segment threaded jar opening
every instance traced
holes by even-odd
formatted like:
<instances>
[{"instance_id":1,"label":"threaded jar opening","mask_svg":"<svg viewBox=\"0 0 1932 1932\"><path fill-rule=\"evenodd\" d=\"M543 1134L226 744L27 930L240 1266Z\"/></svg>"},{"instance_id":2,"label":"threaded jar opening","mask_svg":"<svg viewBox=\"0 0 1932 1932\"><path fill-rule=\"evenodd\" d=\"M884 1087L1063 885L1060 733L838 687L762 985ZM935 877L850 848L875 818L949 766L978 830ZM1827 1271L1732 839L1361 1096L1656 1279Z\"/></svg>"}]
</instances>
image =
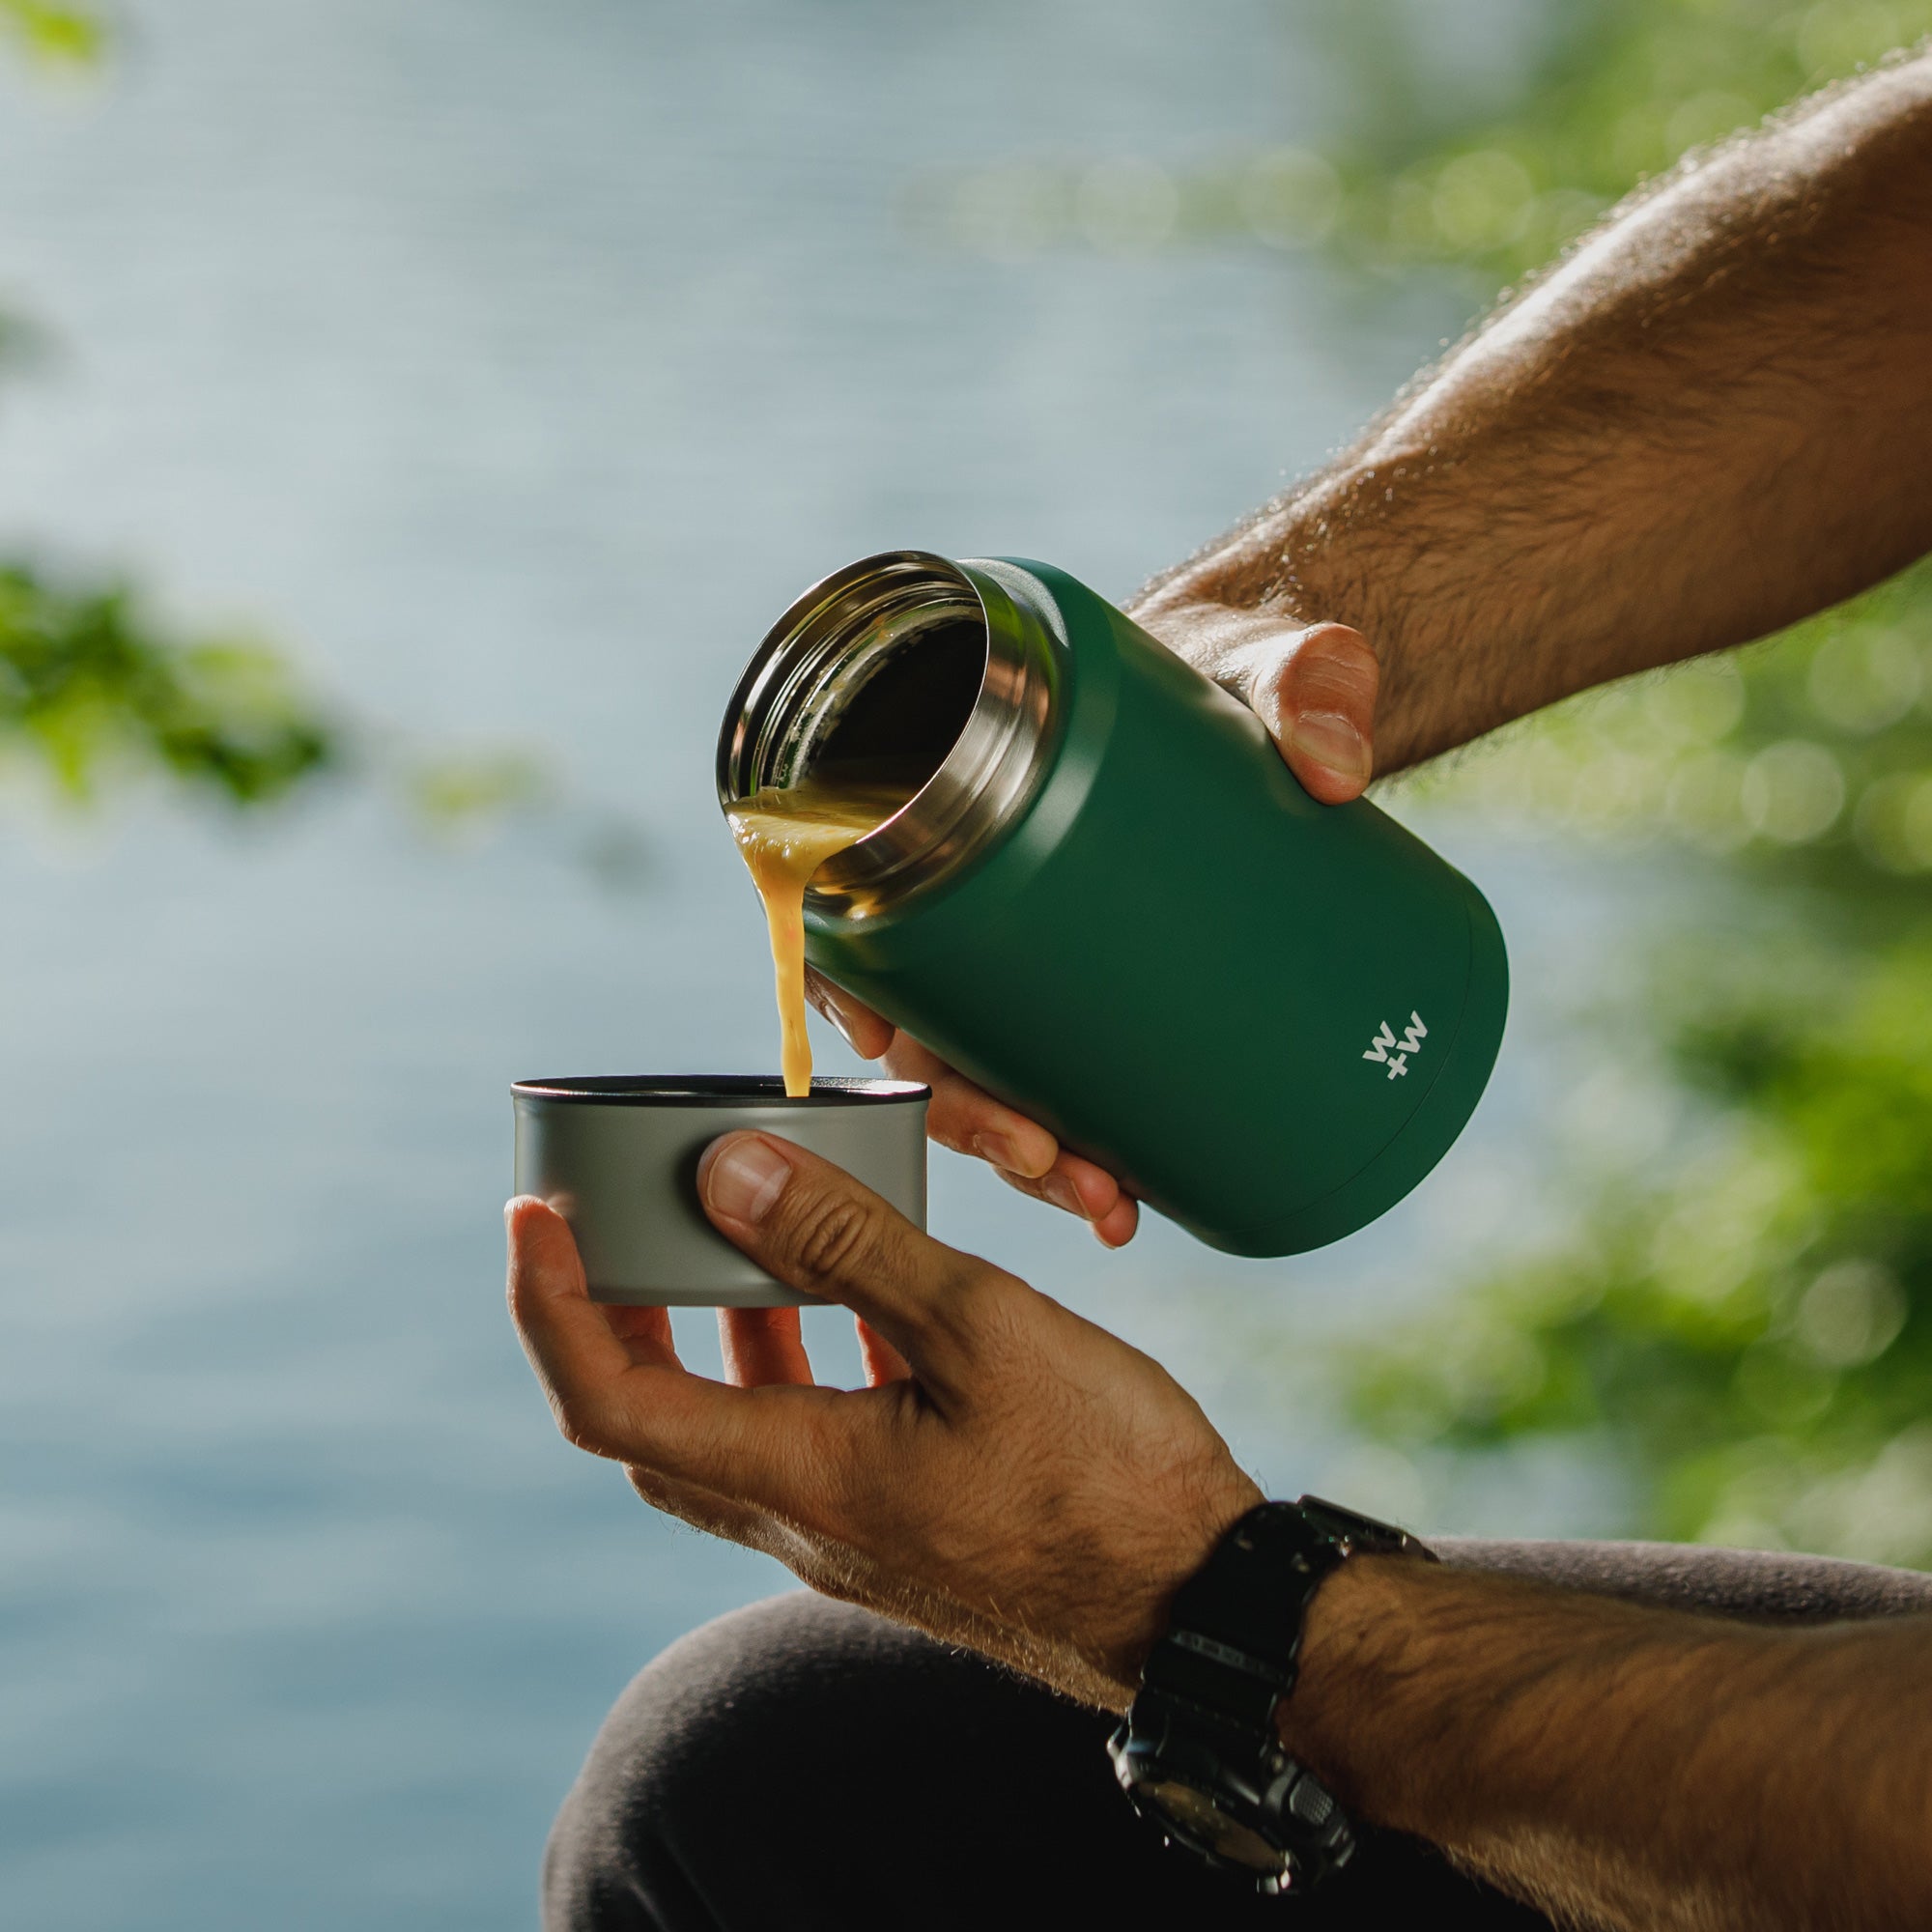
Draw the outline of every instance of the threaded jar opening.
<instances>
[{"instance_id":1,"label":"threaded jar opening","mask_svg":"<svg viewBox=\"0 0 1932 1932\"><path fill-rule=\"evenodd\" d=\"M913 796L933 778L960 738L976 706L986 670L985 622L977 612L972 616L950 616L917 627L887 649L867 655L803 749L795 781L813 780L835 787L875 786Z\"/></svg>"},{"instance_id":2,"label":"threaded jar opening","mask_svg":"<svg viewBox=\"0 0 1932 1932\"><path fill-rule=\"evenodd\" d=\"M1005 566L957 563L926 553L897 552L865 559L814 585L784 613L753 657L726 710L719 742L718 790L725 806L763 788L804 785L885 787L908 800L890 819L819 868L808 895L808 908L826 916L865 916L952 870L1002 828L1034 778L1058 680L1054 639L1037 616L1011 596Z\"/></svg>"}]
</instances>

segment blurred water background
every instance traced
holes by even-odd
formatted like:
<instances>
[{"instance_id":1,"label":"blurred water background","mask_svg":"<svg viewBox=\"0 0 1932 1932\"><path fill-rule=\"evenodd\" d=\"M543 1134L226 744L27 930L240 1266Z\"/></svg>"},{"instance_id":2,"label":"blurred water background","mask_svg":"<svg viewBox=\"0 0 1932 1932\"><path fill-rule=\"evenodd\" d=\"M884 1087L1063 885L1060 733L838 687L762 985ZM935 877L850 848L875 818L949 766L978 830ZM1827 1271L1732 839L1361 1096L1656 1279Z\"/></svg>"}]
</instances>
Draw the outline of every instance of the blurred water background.
<instances>
[{"instance_id":1,"label":"blurred water background","mask_svg":"<svg viewBox=\"0 0 1932 1932\"><path fill-rule=\"evenodd\" d=\"M18 804L0 845L0 1918L34 1931L526 1925L546 1824L602 1713L632 1670L686 1627L785 1583L776 1567L668 1526L554 1435L499 1307L511 1078L543 1071L767 1068L777 1048L756 912L710 795L711 738L738 664L777 611L824 569L885 546L1038 554L1119 595L1319 461L1466 319L1454 286L1344 287L1323 265L1252 242L1141 249L1103 190L1091 247L1001 247L949 248L912 218L922 181L1014 153L1175 166L1322 129L1335 78L1291 10L1260 1L1076 0L943 11L865 0L180 0L128 7L118 58L99 82L0 92L0 280L57 338L52 364L0 396L0 526L9 540L123 560L185 616L259 627L364 716L429 738L534 746L581 797L642 826L642 875L619 889L542 821L471 844L438 843L345 783L246 825L156 799L80 822ZM1118 1257L952 1156L935 1154L932 1221L1154 1350L1198 1393L1267 1484L1413 1510L1400 1461L1351 1441L1292 1374L1338 1311L1400 1322L1469 1239L1530 1214L1552 1098L1581 1075L1563 1043L1568 1002L1596 980L1637 882L1438 816L1424 827L1491 892L1511 937L1520 1005L1479 1127L1397 1216L1341 1247L1282 1265L1219 1259L1157 1224ZM1518 57L1516 9L1441 8L1440 84L1479 90ZM1582 1476L1569 1489L1492 1493L1486 1528L1588 1527L1600 1506ZM841 1328L811 1318L831 1374L852 1373Z\"/></svg>"}]
</instances>

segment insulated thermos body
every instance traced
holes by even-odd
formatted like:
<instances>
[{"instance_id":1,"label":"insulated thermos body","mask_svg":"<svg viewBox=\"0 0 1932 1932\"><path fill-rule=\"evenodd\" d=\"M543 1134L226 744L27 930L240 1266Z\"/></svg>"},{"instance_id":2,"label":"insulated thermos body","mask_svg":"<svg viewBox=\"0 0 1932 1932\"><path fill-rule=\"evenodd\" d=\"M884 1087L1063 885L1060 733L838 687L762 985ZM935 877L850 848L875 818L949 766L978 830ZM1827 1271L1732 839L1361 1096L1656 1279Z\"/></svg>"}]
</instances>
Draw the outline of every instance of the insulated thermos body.
<instances>
[{"instance_id":1,"label":"insulated thermos body","mask_svg":"<svg viewBox=\"0 0 1932 1932\"><path fill-rule=\"evenodd\" d=\"M915 792L902 810L815 873L805 906L808 961L1216 1249L1277 1257L1327 1244L1364 1226L1411 1190L1451 1146L1479 1100L1499 1046L1507 1004L1506 952L1492 909L1469 880L1371 802L1319 806L1292 777L1257 717L1082 584L1044 563L898 552L866 559L815 584L777 623L748 666L723 722L717 770L724 804L769 785L890 780Z\"/></svg>"}]
</instances>

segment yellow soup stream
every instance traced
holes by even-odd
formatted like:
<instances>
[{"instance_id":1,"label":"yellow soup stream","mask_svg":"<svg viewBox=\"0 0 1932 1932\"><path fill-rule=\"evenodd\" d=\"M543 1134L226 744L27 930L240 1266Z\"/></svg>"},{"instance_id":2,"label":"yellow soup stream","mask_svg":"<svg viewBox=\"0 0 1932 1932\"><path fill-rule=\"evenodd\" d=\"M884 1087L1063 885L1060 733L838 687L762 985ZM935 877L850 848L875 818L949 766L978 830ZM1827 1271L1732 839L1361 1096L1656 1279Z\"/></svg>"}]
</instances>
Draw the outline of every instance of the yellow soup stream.
<instances>
[{"instance_id":1,"label":"yellow soup stream","mask_svg":"<svg viewBox=\"0 0 1932 1932\"><path fill-rule=\"evenodd\" d=\"M786 1094L801 1097L810 1093L812 1059L806 1024L803 902L808 882L820 866L874 830L904 804L908 793L882 786L836 787L809 784L794 788L764 788L726 808L735 838L765 907L773 956L781 1034L781 1067Z\"/></svg>"}]
</instances>

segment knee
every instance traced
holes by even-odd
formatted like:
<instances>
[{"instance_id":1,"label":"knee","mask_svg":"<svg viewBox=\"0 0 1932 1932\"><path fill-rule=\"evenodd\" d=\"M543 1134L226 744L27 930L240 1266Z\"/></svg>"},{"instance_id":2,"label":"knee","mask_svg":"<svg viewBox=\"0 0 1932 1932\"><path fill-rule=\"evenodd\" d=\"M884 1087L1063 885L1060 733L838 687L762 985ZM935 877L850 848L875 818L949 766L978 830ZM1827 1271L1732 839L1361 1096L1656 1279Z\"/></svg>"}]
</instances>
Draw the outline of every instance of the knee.
<instances>
[{"instance_id":1,"label":"knee","mask_svg":"<svg viewBox=\"0 0 1932 1932\"><path fill-rule=\"evenodd\" d=\"M670 1646L635 1678L608 1716L553 1829L545 1860L543 1889L545 1932L676 1932L717 1925L717 1879L743 1851L743 1833L755 1828L756 1795L774 1767L832 1722L844 1667L919 1639L849 1607L800 1592L724 1616Z\"/></svg>"}]
</instances>

